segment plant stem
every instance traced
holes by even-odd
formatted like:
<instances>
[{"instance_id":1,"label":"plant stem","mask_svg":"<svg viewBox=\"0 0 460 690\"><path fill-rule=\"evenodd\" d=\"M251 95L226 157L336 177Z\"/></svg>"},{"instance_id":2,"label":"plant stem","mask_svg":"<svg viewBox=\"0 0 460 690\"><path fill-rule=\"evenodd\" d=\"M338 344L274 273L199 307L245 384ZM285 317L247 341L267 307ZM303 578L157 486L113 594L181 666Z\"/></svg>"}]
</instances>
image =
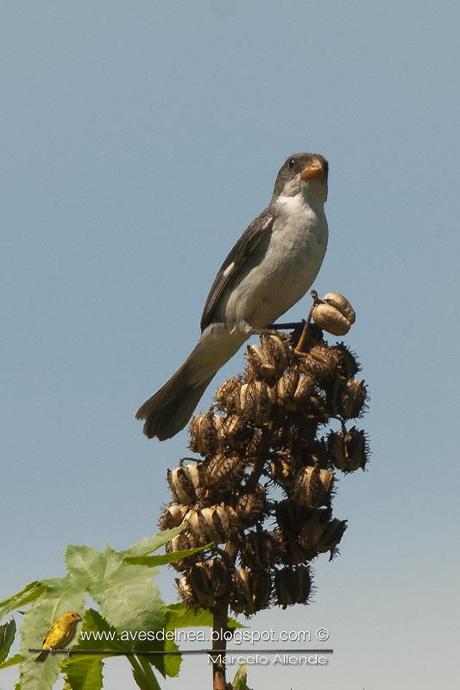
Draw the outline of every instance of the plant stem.
<instances>
[{"instance_id":1,"label":"plant stem","mask_svg":"<svg viewBox=\"0 0 460 690\"><path fill-rule=\"evenodd\" d=\"M225 634L227 631L228 603L224 601L216 605L213 612L213 639L212 643L213 657L213 663L212 667L213 677L213 690L227 690L226 679L226 670L224 658L226 647L226 643Z\"/></svg>"}]
</instances>

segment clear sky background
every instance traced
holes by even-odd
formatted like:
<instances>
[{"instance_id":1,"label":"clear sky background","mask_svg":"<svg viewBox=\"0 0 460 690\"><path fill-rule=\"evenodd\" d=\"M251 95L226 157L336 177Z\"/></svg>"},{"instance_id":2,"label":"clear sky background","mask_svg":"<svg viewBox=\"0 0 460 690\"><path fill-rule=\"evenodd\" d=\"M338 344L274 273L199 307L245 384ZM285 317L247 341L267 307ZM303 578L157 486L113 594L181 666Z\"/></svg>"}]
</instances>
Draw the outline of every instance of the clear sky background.
<instances>
[{"instance_id":1,"label":"clear sky background","mask_svg":"<svg viewBox=\"0 0 460 690\"><path fill-rule=\"evenodd\" d=\"M373 455L368 471L341 479L334 514L350 521L338 558L329 564L324 556L315 567L317 591L311 606L265 612L249 621L253 630L329 628L335 653L328 668L267 667L250 668L250 687L331 690L452 690L458 685L454 631L458 629L458 431L459 128L459 9L455 2L329 2L240 0L60 2L5 0L0 5L1 136L2 376L2 466L0 599L29 581L64 574L63 553L68 542L123 548L152 532L163 503L170 499L164 475L188 449L186 432L163 444L145 439L132 413L168 377L196 342L202 306L218 266L243 229L268 202L278 167L295 150L324 152L330 162L329 202L330 246L315 288L344 292L357 309L358 321L347 341L359 352L372 397L370 412L363 423L370 433ZM205 658L185 660L182 679L163 682L165 689L210 687ZM118 661L107 664L107 689L131 688L128 664ZM175 599L172 571L159 579L165 600ZM240 352L215 379L241 370L244 356ZM307 299L288 313L294 319L306 315ZM0 687L13 688L13 673L2 672ZM201 405L210 403L213 385Z\"/></svg>"}]
</instances>

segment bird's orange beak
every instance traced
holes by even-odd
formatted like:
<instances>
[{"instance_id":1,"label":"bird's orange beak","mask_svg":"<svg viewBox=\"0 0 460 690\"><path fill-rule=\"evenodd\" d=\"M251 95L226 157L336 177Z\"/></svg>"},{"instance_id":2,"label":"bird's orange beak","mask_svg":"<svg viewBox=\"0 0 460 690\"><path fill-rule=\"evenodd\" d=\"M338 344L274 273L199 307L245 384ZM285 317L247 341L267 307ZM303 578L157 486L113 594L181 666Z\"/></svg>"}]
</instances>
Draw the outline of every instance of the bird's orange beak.
<instances>
[{"instance_id":1,"label":"bird's orange beak","mask_svg":"<svg viewBox=\"0 0 460 690\"><path fill-rule=\"evenodd\" d=\"M318 179L324 182L326 174L326 170L324 162L322 158L318 157L313 157L307 166L304 167L299 176L304 180Z\"/></svg>"}]
</instances>

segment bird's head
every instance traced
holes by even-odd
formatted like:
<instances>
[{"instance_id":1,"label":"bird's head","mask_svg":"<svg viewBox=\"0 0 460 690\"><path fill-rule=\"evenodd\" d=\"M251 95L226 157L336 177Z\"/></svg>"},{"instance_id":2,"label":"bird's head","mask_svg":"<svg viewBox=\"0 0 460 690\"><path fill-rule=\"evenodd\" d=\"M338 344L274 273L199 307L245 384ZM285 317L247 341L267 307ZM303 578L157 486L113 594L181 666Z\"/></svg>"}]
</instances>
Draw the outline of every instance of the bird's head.
<instances>
[{"instance_id":1,"label":"bird's head","mask_svg":"<svg viewBox=\"0 0 460 690\"><path fill-rule=\"evenodd\" d=\"M71 623L75 623L82 620L82 618L79 613L78 613L74 611L70 611L62 615L62 617L66 622Z\"/></svg>"},{"instance_id":2,"label":"bird's head","mask_svg":"<svg viewBox=\"0 0 460 690\"><path fill-rule=\"evenodd\" d=\"M302 152L293 154L289 156L278 172L273 193L272 202L276 200L279 196L288 197L295 196L300 193L309 201L325 202L327 198L328 186L328 162L321 154L307 153Z\"/></svg>"}]
</instances>

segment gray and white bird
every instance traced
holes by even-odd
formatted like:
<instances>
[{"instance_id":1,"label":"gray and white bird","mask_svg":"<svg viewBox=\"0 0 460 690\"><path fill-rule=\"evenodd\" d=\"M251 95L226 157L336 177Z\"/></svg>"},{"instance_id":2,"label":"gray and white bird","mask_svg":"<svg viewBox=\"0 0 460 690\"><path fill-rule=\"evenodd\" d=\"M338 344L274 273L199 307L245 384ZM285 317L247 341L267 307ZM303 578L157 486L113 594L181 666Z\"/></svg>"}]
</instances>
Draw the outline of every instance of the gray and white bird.
<instances>
[{"instance_id":1,"label":"gray and white bird","mask_svg":"<svg viewBox=\"0 0 460 690\"><path fill-rule=\"evenodd\" d=\"M270 204L252 221L226 258L217 274L208 296L201 319L201 336L191 354L167 382L138 409L136 418L145 420L143 429L146 436L164 440L173 436L185 426L204 392L216 373L237 351L250 336L272 323L304 296L317 276L325 254L328 238L328 228L324 207L327 197L328 163L321 154L297 153L290 156L279 170Z\"/></svg>"}]
</instances>

